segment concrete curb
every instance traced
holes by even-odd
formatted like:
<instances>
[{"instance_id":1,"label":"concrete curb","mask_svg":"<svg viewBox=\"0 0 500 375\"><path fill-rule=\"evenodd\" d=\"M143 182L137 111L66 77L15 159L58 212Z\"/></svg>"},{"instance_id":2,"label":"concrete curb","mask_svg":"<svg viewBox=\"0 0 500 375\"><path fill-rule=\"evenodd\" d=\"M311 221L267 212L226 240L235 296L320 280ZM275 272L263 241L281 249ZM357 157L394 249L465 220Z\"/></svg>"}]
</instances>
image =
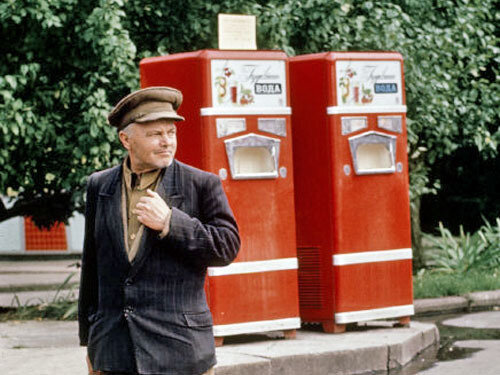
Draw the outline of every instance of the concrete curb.
<instances>
[{"instance_id":1,"label":"concrete curb","mask_svg":"<svg viewBox=\"0 0 500 375\"><path fill-rule=\"evenodd\" d=\"M500 306L500 290L493 290L495 291L477 292L470 293L465 297L469 300L469 305L471 308L478 307L487 307Z\"/></svg>"},{"instance_id":2,"label":"concrete curb","mask_svg":"<svg viewBox=\"0 0 500 375\"><path fill-rule=\"evenodd\" d=\"M496 306L500 306L500 290L495 290L491 291L475 292L460 296L445 297L424 299L418 299L414 301L415 312L415 316L424 315L470 311L475 308L492 308Z\"/></svg>"}]
</instances>

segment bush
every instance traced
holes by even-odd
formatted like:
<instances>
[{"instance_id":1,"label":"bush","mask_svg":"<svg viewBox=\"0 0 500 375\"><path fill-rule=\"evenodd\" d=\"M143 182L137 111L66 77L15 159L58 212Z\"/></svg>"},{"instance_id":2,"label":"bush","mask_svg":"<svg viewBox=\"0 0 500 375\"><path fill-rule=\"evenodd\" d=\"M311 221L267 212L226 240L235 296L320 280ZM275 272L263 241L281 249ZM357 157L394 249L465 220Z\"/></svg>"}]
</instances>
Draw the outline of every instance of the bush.
<instances>
[{"instance_id":1,"label":"bush","mask_svg":"<svg viewBox=\"0 0 500 375\"><path fill-rule=\"evenodd\" d=\"M500 267L500 219L497 218L495 227L485 220L485 224L477 232L472 235L463 231L463 227L460 227L460 232L458 237L454 237L449 230L440 223L439 228L440 236L438 237L427 235L423 237L431 244L432 248L430 251L428 265L434 269L439 271L465 273L474 270L492 270Z\"/></svg>"}]
</instances>

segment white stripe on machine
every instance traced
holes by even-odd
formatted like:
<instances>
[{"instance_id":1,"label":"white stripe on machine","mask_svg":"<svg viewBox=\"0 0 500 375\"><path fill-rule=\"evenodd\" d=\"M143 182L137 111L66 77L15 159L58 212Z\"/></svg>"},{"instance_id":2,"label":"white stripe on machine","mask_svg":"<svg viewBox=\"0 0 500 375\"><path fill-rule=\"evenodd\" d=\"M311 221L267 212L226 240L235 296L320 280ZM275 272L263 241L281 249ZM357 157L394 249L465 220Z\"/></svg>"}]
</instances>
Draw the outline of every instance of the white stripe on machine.
<instances>
[{"instance_id":1,"label":"white stripe on machine","mask_svg":"<svg viewBox=\"0 0 500 375\"><path fill-rule=\"evenodd\" d=\"M337 254L333 255L333 266L342 266L346 265L368 263L379 262L394 261L399 260L412 259L412 248L404 248L402 249L397 249L378 251L361 252L349 253Z\"/></svg>"},{"instance_id":2,"label":"white stripe on machine","mask_svg":"<svg viewBox=\"0 0 500 375\"><path fill-rule=\"evenodd\" d=\"M276 259L259 261L239 262L235 262L227 266L221 267L208 267L208 276L220 276L240 274L244 274L262 272L277 271L298 269L298 258L282 258L280 259Z\"/></svg>"},{"instance_id":3,"label":"white stripe on machine","mask_svg":"<svg viewBox=\"0 0 500 375\"><path fill-rule=\"evenodd\" d=\"M295 317L291 318L250 322L230 324L214 325L213 329L215 337L243 334L261 332L296 329L300 328L301 322L299 317Z\"/></svg>"}]
</instances>

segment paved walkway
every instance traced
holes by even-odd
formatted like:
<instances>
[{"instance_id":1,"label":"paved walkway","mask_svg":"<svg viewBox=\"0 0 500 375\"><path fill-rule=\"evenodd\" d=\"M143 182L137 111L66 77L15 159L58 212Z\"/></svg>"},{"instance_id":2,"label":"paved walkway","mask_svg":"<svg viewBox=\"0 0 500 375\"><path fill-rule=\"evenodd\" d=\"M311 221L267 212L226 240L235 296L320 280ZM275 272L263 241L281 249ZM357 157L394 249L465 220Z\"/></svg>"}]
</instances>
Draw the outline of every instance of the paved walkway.
<instances>
[{"instance_id":1,"label":"paved walkway","mask_svg":"<svg viewBox=\"0 0 500 375\"><path fill-rule=\"evenodd\" d=\"M313 329L300 329L295 340L276 339L276 334L240 336L226 339L223 347L217 349L218 365L216 369L216 375L291 375L356 374L387 370L405 365L421 352L439 341L439 333L433 324L412 322L410 328L392 328L393 321L377 321L357 325L356 330L337 335L326 334ZM34 321L22 322L0 323L0 374L15 375L31 374L36 375L60 374L85 375L85 349L77 345L77 322ZM0 307L11 307L14 296L22 303L36 303L41 299L46 301L54 297L54 285L60 285L70 274L76 283L79 279L79 270L74 267L75 260L56 261L0 261ZM500 305L500 291L473 293L467 296L420 300L415 301L416 313L421 314L440 312L464 311L472 307ZM29 288L42 288L47 290L30 291ZM77 289L67 292L77 296ZM429 375L439 374L430 371ZM490 374L484 371L481 375Z\"/></svg>"},{"instance_id":2,"label":"paved walkway","mask_svg":"<svg viewBox=\"0 0 500 375\"><path fill-rule=\"evenodd\" d=\"M413 322L409 328L392 328L392 322L371 322L359 327L357 331L336 335L300 329L295 340L287 340L266 335L254 335L238 338L239 343L229 343L217 349L218 364L216 368L216 375L254 375L357 374L373 371L381 371L399 367L407 363L425 348L434 344L439 339L436 327L432 324ZM77 346L77 322L37 321L18 322L12 321L0 324L0 374L13 375L50 375L57 374L86 375L85 348Z\"/></svg>"}]
</instances>

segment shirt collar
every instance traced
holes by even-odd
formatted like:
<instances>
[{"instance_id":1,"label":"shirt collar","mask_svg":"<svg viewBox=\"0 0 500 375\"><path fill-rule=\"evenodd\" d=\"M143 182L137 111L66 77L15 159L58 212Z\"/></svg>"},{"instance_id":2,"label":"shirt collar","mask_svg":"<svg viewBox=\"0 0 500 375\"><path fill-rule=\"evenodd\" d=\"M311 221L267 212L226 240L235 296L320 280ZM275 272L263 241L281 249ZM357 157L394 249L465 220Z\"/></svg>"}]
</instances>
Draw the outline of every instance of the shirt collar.
<instances>
[{"instance_id":1,"label":"shirt collar","mask_svg":"<svg viewBox=\"0 0 500 375\"><path fill-rule=\"evenodd\" d=\"M133 172L130 167L129 157L127 156L124 161L123 164L124 177L126 185L128 189L132 190L136 188L140 190L144 190L154 184L157 180L162 169L157 169L150 171L142 173L138 175ZM136 186L131 186L134 179L134 184Z\"/></svg>"}]
</instances>

